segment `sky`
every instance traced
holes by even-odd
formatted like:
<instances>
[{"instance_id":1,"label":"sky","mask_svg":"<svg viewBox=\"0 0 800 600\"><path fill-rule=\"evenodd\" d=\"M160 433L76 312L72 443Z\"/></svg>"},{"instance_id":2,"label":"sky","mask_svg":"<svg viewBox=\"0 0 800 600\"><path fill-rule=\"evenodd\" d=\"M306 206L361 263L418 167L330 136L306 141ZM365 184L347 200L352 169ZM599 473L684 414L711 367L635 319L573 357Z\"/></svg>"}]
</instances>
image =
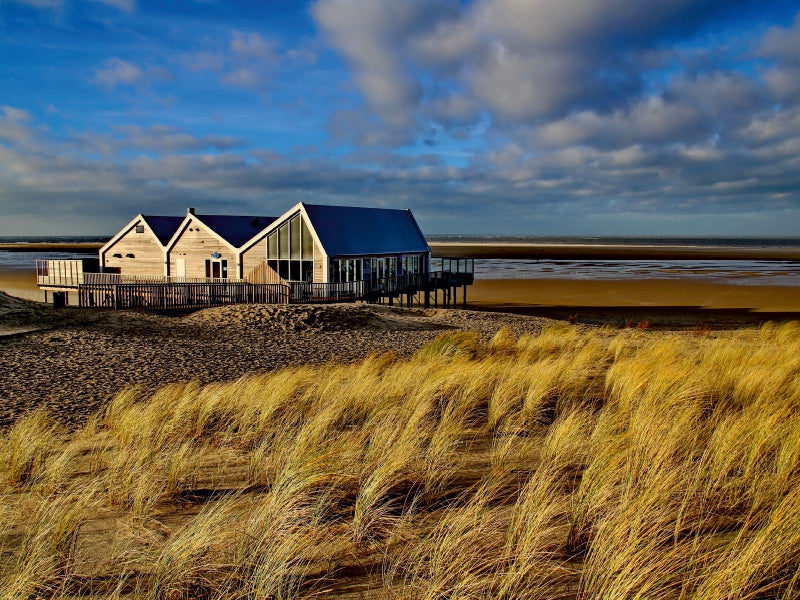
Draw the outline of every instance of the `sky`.
<instances>
[{"instance_id":1,"label":"sky","mask_svg":"<svg viewBox=\"0 0 800 600\"><path fill-rule=\"evenodd\" d=\"M800 236L800 7L796 2L689 0L283 0L243 2L205 0L0 0L0 236L113 234L137 214L183 215L190 205L200 213L278 216L297 202L411 208L425 234L456 233L578 235Z\"/></svg>"}]
</instances>

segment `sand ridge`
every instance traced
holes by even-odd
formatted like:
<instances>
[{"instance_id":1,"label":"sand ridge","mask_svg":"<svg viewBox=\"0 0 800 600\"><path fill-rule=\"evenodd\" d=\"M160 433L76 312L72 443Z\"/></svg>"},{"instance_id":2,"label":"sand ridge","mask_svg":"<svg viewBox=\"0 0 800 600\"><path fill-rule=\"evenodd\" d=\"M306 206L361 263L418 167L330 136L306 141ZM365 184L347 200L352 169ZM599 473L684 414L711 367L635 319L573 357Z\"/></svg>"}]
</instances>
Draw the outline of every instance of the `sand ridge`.
<instances>
[{"instance_id":1,"label":"sand ridge","mask_svg":"<svg viewBox=\"0 0 800 600\"><path fill-rule=\"evenodd\" d=\"M359 304L316 306L251 305L210 308L180 318L130 311L111 312L72 308L57 310L0 293L0 333L0 355L4 364L0 374L0 427L7 425L26 412L42 405L50 409L58 420L77 427L125 387L138 386L150 392L170 382L197 380L203 383L234 380L246 374L308 364L357 361L375 352L394 352L406 357L446 330L476 331L486 340L504 326L519 334L539 331L550 319L509 314L439 309L423 310Z\"/></svg>"}]
</instances>

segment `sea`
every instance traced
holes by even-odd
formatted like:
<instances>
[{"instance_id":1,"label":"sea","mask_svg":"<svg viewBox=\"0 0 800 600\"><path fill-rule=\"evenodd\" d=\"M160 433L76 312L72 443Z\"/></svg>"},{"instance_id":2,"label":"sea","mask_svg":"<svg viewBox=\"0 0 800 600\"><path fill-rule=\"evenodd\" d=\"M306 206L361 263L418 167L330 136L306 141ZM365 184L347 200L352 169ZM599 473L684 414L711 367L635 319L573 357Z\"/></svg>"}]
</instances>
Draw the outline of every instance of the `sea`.
<instances>
[{"instance_id":1,"label":"sea","mask_svg":"<svg viewBox=\"0 0 800 600\"><path fill-rule=\"evenodd\" d=\"M757 285L800 286L800 261L734 260L667 260L625 259L559 260L480 259L475 261L475 275L477 279L555 279L588 280L663 279L698 280L741 285ZM427 235L428 242L579 244L723 247L732 248L800 248L800 237L696 237L592 236L492 235L450 235ZM70 259L85 258L86 254L59 252L14 252L0 250L0 267L20 269L33 268L37 259ZM0 237L0 244L25 243L105 243L111 236L35 237Z\"/></svg>"}]
</instances>

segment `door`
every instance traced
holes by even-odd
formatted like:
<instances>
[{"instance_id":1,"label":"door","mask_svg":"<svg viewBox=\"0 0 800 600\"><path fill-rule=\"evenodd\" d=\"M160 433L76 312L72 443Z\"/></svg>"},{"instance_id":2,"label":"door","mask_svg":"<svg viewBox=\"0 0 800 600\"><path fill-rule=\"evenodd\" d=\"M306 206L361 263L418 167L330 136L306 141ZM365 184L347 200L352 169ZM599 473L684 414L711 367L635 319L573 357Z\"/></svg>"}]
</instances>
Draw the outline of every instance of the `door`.
<instances>
[{"instance_id":1,"label":"door","mask_svg":"<svg viewBox=\"0 0 800 600\"><path fill-rule=\"evenodd\" d=\"M176 258L176 271L175 275L178 277L186 277L186 258Z\"/></svg>"}]
</instances>

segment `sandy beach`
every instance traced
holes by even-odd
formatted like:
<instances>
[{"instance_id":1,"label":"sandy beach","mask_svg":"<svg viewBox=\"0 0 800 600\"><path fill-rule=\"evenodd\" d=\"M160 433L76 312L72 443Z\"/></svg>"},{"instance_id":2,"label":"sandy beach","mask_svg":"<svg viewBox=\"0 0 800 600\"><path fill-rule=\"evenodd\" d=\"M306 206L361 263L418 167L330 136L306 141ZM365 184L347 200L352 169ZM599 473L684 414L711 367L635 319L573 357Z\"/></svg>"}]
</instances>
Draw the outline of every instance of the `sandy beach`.
<instances>
[{"instance_id":1,"label":"sandy beach","mask_svg":"<svg viewBox=\"0 0 800 600\"><path fill-rule=\"evenodd\" d=\"M0 294L0 351L5 365L0 374L0 428L36 406L47 406L66 423L76 426L126 386L139 385L151 391L168 382L196 379L203 383L229 381L255 371L269 371L298 364L358 360L374 352L396 352L406 357L445 330L476 331L486 339L505 326L518 334L537 331L557 319L581 326L641 327L703 332L759 325L768 320L782 321L800 318L800 287L709 282L699 278L603 280L478 279L468 290L468 310L412 309L367 305L291 306L252 305L214 308L179 317L130 312L105 312L73 308L55 310L44 302L32 269L0 267L0 291L11 295ZM496 251L472 247L462 251L472 257ZM532 249L511 248L507 251L529 256Z\"/></svg>"}]
</instances>

